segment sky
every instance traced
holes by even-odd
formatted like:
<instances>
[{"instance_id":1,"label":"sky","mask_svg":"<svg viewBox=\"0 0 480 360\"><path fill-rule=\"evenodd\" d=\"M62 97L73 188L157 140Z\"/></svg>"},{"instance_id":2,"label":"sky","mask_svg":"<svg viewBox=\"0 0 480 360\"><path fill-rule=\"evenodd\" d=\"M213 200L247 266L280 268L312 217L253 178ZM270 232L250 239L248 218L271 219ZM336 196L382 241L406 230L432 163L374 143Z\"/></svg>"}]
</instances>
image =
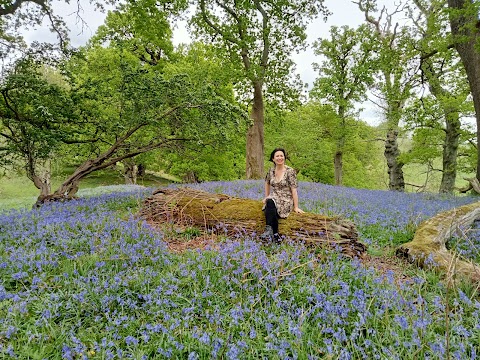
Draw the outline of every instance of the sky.
<instances>
[{"instance_id":1,"label":"sky","mask_svg":"<svg viewBox=\"0 0 480 360\"><path fill-rule=\"evenodd\" d=\"M82 9L78 14L83 20L83 22L78 19L76 11L77 1L67 4L57 1L54 7L55 12L63 17L69 27L71 43L74 47L84 45L95 32L98 26L103 24L106 14L96 9L86 1L82 1ZM329 37L329 30L331 26L337 26L348 25L351 27L355 27L361 24L364 20L364 16L359 10L357 5L350 0L325 0L325 4L332 14L328 18L326 23L322 19L318 19L311 23L307 30L307 41L309 45L319 38L325 38ZM316 76L312 63L316 62L320 63L322 60L315 56L311 47L306 50L294 55L293 58L297 65L297 72L300 76L303 82L307 83L311 87ZM46 23L42 26L25 32L25 37L27 41L55 42L56 38L55 34L51 33ZM381 120L381 114L370 101L366 102L357 106L364 109L361 113L361 118L372 125L378 125ZM173 40L175 44L186 43L190 40L188 33L185 26L180 26L175 29ZM379 4L392 2L392 0L379 0Z\"/></svg>"}]
</instances>

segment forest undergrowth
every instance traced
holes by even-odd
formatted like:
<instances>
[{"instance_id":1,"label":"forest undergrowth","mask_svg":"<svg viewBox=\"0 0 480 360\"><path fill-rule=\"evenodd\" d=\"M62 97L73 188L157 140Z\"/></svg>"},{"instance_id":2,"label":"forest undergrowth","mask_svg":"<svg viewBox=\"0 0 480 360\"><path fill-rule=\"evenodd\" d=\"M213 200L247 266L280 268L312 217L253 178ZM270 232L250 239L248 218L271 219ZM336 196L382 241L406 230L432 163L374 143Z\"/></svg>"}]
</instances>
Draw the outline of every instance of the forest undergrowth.
<instances>
[{"instance_id":1,"label":"forest undergrowth","mask_svg":"<svg viewBox=\"0 0 480 360\"><path fill-rule=\"evenodd\" d=\"M421 270L397 261L395 271L387 268L381 271L357 259L350 259L333 250L311 250L298 243L263 244L247 234L229 238L217 236L217 242L202 250L170 251L167 243L173 233L152 228L134 216L145 198L153 189L137 187L121 188L114 192L85 194L80 199L64 203L47 204L39 209L4 210L0 214L0 356L5 358L32 359L150 359L154 358L217 359L476 359L480 346L480 299L478 285L466 282L453 282L434 270ZM412 238L417 224L439 212L478 200L473 197L460 197L364 190L301 182L299 187L300 205L306 211L347 217L356 223L362 240L368 245L372 256L390 256L387 251ZM203 190L256 199L262 199L262 181L203 182L192 186ZM459 238L451 242L454 248L472 250L466 255L478 262L478 237L470 236L467 242ZM178 241L189 241L200 233L197 228L178 233ZM403 272L402 282L394 272Z\"/></svg>"}]
</instances>

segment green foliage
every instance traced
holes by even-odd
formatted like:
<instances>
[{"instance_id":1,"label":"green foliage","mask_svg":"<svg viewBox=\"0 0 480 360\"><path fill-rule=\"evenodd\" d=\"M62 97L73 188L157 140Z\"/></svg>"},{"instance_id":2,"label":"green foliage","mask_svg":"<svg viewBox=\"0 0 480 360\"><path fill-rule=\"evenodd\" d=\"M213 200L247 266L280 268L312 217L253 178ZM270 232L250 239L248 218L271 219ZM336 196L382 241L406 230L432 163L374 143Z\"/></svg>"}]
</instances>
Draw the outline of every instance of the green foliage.
<instances>
[{"instance_id":1,"label":"green foliage","mask_svg":"<svg viewBox=\"0 0 480 360\"><path fill-rule=\"evenodd\" d=\"M208 83L215 88L216 92L228 101L235 102L233 80L235 77L235 70L231 63L220 57L218 55L212 45L207 45L201 42L193 42L188 45L181 45L176 49L175 60L168 63L163 71L170 76L177 74L188 74L194 83Z\"/></svg>"},{"instance_id":2,"label":"green foliage","mask_svg":"<svg viewBox=\"0 0 480 360\"><path fill-rule=\"evenodd\" d=\"M149 65L163 66L173 57L172 31L169 18L174 15L178 15L178 11L185 5L182 1L160 1L142 0L140 1L127 1L127 3L121 4L116 11L109 12L105 21L104 25L99 27L95 35L90 41L91 44L105 44L112 43L116 46L127 50Z\"/></svg>"},{"instance_id":3,"label":"green foliage","mask_svg":"<svg viewBox=\"0 0 480 360\"><path fill-rule=\"evenodd\" d=\"M98 140L83 148L83 152L76 149L75 156L85 159L91 156L92 152L102 155L108 154L109 160L100 166L112 165L117 161L162 147L168 147L170 152L182 148L184 143L190 142L198 147L210 143L221 144L231 142L231 135L237 131L245 115L232 101L232 90L227 86L217 87L213 78L199 77L193 70L192 63L186 60L160 68L142 63L137 56L121 47L112 46L108 48L95 46L85 50L82 57L77 57L68 64L67 68L73 76L74 90L79 111L88 121L90 134Z\"/></svg>"},{"instance_id":4,"label":"green foliage","mask_svg":"<svg viewBox=\"0 0 480 360\"><path fill-rule=\"evenodd\" d=\"M309 103L304 106L298 108L296 111L285 113L283 117L278 117L270 119L267 111L266 139L265 143L267 150L267 157L270 153L270 151L277 147L283 147L287 151L291 166L299 172L299 176L316 182L329 183L333 183L333 169L331 163L334 150L334 144L326 138L326 134L329 130L329 125L336 117L335 113L327 106L323 106L316 103Z\"/></svg>"},{"instance_id":5,"label":"green foliage","mask_svg":"<svg viewBox=\"0 0 480 360\"><path fill-rule=\"evenodd\" d=\"M404 111L405 128L410 139L407 147L399 158L405 165L418 164L426 166L427 170L437 170L441 176L443 169L442 163L445 147L458 142L456 164L457 172L475 173L476 149L472 145L476 135L469 125L472 103L467 98L452 87L449 91L442 91L440 96L427 96L411 101ZM434 191L438 191L438 185L431 182L427 184ZM447 88L447 82L443 85Z\"/></svg>"},{"instance_id":6,"label":"green foliage","mask_svg":"<svg viewBox=\"0 0 480 360\"><path fill-rule=\"evenodd\" d=\"M359 230L363 239L375 239L375 248L395 248L402 244L406 243L412 240L415 234L416 226L412 225L403 230L388 228L375 224L369 225L361 227Z\"/></svg>"},{"instance_id":7,"label":"green foliage","mask_svg":"<svg viewBox=\"0 0 480 360\"><path fill-rule=\"evenodd\" d=\"M366 99L368 86L372 84L374 75L376 70L375 66L376 56L375 52L378 40L367 26L363 25L356 29L345 26L339 28L334 26L330 28L330 39L320 39L313 43L314 51L317 56L322 56L326 59L320 64L314 64L314 69L318 70L319 76L315 82L310 94L315 99L325 101L333 106L340 117L344 117L353 109L356 102L360 102Z\"/></svg>"},{"instance_id":8,"label":"green foliage","mask_svg":"<svg viewBox=\"0 0 480 360\"><path fill-rule=\"evenodd\" d=\"M309 21L320 14L327 15L327 11L322 1L305 0L286 0L271 2L266 1L242 2L221 1L216 3L203 0L192 0L195 12L190 21L194 29L194 35L205 42L211 42L217 50L219 55L230 61L236 70L236 77L231 79L237 84L236 89L241 99L247 101L251 98L252 85L256 82L266 83L265 93L270 102L275 102L277 106L289 106L298 99L301 89L299 77L292 77L293 61L289 58L293 51L303 47L306 39L306 27Z\"/></svg>"},{"instance_id":9,"label":"green foliage","mask_svg":"<svg viewBox=\"0 0 480 360\"><path fill-rule=\"evenodd\" d=\"M164 152L161 155L160 166L171 174L179 177L187 182L219 180L232 180L242 178L245 172L244 155L237 150L213 146L204 146L200 147L186 148L172 153Z\"/></svg>"},{"instance_id":10,"label":"green foliage","mask_svg":"<svg viewBox=\"0 0 480 360\"><path fill-rule=\"evenodd\" d=\"M417 128L412 136L411 147L407 152L402 153L399 158L404 164L415 163L424 164L422 165L431 164L436 159L441 158L442 154L442 145L444 133L441 129L423 128Z\"/></svg>"},{"instance_id":11,"label":"green foliage","mask_svg":"<svg viewBox=\"0 0 480 360\"><path fill-rule=\"evenodd\" d=\"M46 160L53 156L64 143L71 142L77 133L82 131L78 125L78 121L74 109L74 101L70 96L65 84L60 81L56 83L50 81L43 75L42 66L27 56L17 62L0 87L1 96L0 101L0 155L0 165L27 166L34 169L37 161Z\"/></svg>"},{"instance_id":12,"label":"green foliage","mask_svg":"<svg viewBox=\"0 0 480 360\"><path fill-rule=\"evenodd\" d=\"M290 163L299 173L300 178L333 185L334 179L333 164L332 160L336 149L336 139L334 135L338 126L338 117L331 107L314 102L310 102L293 112L287 112L284 116L271 119L267 116L266 135L266 146L268 150L280 146L286 149L290 158ZM345 145L344 172L345 177L344 181L346 186L365 188L382 188L381 178L379 177L382 155L380 145L371 140L374 129L365 123L348 119L350 123L349 130L351 134L348 141Z\"/></svg>"},{"instance_id":13,"label":"green foliage","mask_svg":"<svg viewBox=\"0 0 480 360\"><path fill-rule=\"evenodd\" d=\"M163 169L169 173L189 181L224 180L241 178L245 171L244 156L245 142L244 135L247 125L246 121L233 121L236 115L232 113L224 113L226 124L232 122L233 127L219 126L213 131L206 131L203 138L196 142L184 144L176 148L170 148L157 152L154 162L156 167ZM230 79L232 70L230 64L222 62L210 46L199 43L193 43L188 46L182 46L177 53L176 60L165 66L164 71L167 77L174 77L180 74L187 74L193 83L202 84L207 83L211 85L215 92L229 103L235 104L233 89ZM195 120L208 124L209 120L204 116ZM222 136L214 136L215 131L222 131Z\"/></svg>"}]
</instances>

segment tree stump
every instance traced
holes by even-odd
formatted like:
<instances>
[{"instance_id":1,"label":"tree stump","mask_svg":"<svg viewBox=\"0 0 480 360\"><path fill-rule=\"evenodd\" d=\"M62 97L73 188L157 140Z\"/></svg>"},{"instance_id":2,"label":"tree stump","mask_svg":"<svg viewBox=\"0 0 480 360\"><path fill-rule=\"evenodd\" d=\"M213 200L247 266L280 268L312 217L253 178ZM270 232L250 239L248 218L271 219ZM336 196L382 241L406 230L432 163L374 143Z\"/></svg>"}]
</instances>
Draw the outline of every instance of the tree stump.
<instances>
[{"instance_id":1,"label":"tree stump","mask_svg":"<svg viewBox=\"0 0 480 360\"><path fill-rule=\"evenodd\" d=\"M232 197L227 195L210 193L190 188L172 189L165 189L154 190L153 195L145 200L139 216L154 226L166 223L172 223L179 227L194 226L205 232L214 231L229 236L242 234L261 234L266 224L261 201ZM287 219L279 219L279 233L291 239L303 242L309 246L318 246L334 248L340 248L343 254L352 257L362 257L366 251L366 245L358 241L358 234L355 224L349 220L338 217L331 217L310 213L298 214L292 212Z\"/></svg>"},{"instance_id":2,"label":"tree stump","mask_svg":"<svg viewBox=\"0 0 480 360\"><path fill-rule=\"evenodd\" d=\"M450 275L457 275L471 279L476 282L480 282L480 266L470 261L463 260L446 248L447 241L458 231L460 227L466 227L471 226L474 221L480 218L480 202L469 204L441 213L421 223L416 231L412 241L401 245L397 250L397 256L405 257L421 266L436 266Z\"/></svg>"}]
</instances>

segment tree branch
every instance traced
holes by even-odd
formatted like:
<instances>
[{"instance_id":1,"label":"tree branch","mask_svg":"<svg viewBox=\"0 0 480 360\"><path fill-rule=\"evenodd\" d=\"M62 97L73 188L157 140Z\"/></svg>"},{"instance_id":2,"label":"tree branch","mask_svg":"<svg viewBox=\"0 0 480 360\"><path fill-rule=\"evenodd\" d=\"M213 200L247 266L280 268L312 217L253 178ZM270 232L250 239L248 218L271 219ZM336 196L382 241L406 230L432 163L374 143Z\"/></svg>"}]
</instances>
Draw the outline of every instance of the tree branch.
<instances>
[{"instance_id":1,"label":"tree branch","mask_svg":"<svg viewBox=\"0 0 480 360\"><path fill-rule=\"evenodd\" d=\"M423 54L421 55L420 60L423 61L439 53L441 51L437 49L435 49L430 52L425 54ZM450 44L445 48L449 50L455 48L455 44Z\"/></svg>"},{"instance_id":2,"label":"tree branch","mask_svg":"<svg viewBox=\"0 0 480 360\"><path fill-rule=\"evenodd\" d=\"M226 33L224 32L208 18L207 13L207 11L205 5L205 0L200 0L200 6L202 17L206 24L212 28L216 33L220 35L228 41L229 41L239 46L239 42L234 38L230 36Z\"/></svg>"},{"instance_id":3,"label":"tree branch","mask_svg":"<svg viewBox=\"0 0 480 360\"><path fill-rule=\"evenodd\" d=\"M254 3L258 11L261 13L262 17L262 38L264 46L263 49L262 53L261 66L263 70L263 76L265 73L266 67L267 67L269 51L270 49L270 44L268 34L268 22L269 18L265 10L261 5L259 0L254 0Z\"/></svg>"},{"instance_id":4,"label":"tree branch","mask_svg":"<svg viewBox=\"0 0 480 360\"><path fill-rule=\"evenodd\" d=\"M376 29L378 34L381 34L382 32L380 28L380 20L382 16L383 12L383 9L381 13L379 20L375 20L370 14L368 8L364 6L363 5L360 1L353 1L351 2L357 5L358 5L359 9L363 12L365 16L365 20L369 23L375 26Z\"/></svg>"},{"instance_id":5,"label":"tree branch","mask_svg":"<svg viewBox=\"0 0 480 360\"><path fill-rule=\"evenodd\" d=\"M5 4L4 6L0 7L0 16L9 15L14 13L20 8L22 4L31 2L35 3L40 6L45 6L45 0L16 0L16 1L10 4Z\"/></svg>"}]
</instances>

